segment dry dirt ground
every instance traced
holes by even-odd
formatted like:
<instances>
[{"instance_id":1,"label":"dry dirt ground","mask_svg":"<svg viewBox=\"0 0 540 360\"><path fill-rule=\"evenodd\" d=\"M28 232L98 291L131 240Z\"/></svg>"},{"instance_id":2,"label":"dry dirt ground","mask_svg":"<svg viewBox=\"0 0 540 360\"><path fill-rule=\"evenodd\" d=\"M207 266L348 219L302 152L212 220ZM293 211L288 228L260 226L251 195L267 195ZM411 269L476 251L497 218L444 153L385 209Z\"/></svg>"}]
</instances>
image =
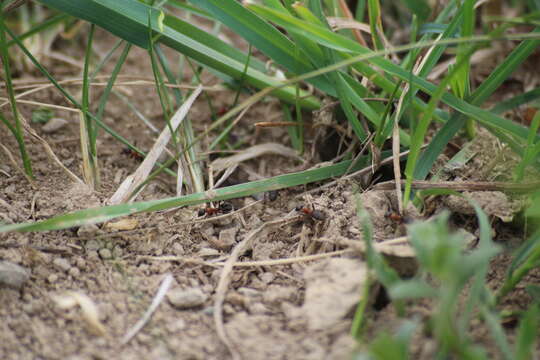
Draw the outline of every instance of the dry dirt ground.
<instances>
[{"instance_id":1,"label":"dry dirt ground","mask_svg":"<svg viewBox=\"0 0 540 360\"><path fill-rule=\"evenodd\" d=\"M117 233L105 224L56 232L0 234L0 259L24 266L32 275L20 289L0 287L0 359L232 359L215 326L216 297L223 263L237 244L251 237L251 247L240 254L238 261L256 262L233 268L222 306L224 330L232 349L244 359L348 359L357 345L350 335L352 315L361 293L367 270L356 245L362 242L356 214L357 178L323 190L306 194L317 186L280 191L275 199L266 199L247 209L222 218L198 217L198 207L129 217L136 222L135 230ZM137 167L138 160L125 154L122 147L108 135L99 133L99 157L103 184L99 191L92 191L71 181L60 168L51 162L39 143L27 141L37 180L31 185L15 167L5 152L0 152L0 218L7 223L41 220L54 215L101 205L110 197L124 177ZM69 122L58 130L47 133L39 123L31 126L45 138L64 165L79 176L81 159L77 115L60 111L55 114ZM403 236L403 227L385 215L396 209L393 192L371 191L361 195L373 219L377 242ZM145 150L151 146L153 135L118 98L112 96L105 118L107 124ZM285 131L278 129L261 133L254 129L253 122L279 115L279 105L269 101L258 105L247 114L233 134L251 144L272 141L288 144ZM494 152L503 157L508 153L484 132L472 146L477 154L470 163L450 176L470 180L490 180L489 175L476 170L489 166ZM309 167L278 156L266 156L248 163L237 181L253 180L253 175L272 176ZM383 293L375 294L368 310L367 337L382 329L393 330L402 321L388 304ZM124 88L118 89L160 129L164 124L154 86ZM171 287L147 324L126 344L123 337L145 313L168 274L172 275ZM522 234L505 224L492 212L496 241L511 249L522 241ZM152 76L144 51L134 48L123 70L123 75ZM174 182L164 176L149 186L141 196L141 201L174 196ZM202 131L211 122L206 100L201 96L190 112L196 131ZM102 329L88 323L89 316L79 306L62 308L62 300L74 298L94 302ZM452 226L466 229L474 235L477 230L475 218L448 202L446 206L453 209ZM413 358L430 359L434 342L419 331L413 343ZM489 280L495 289L499 285L510 256L503 254L494 260ZM56 76L63 78L80 74L80 68L49 59L45 62ZM293 209L300 203L325 211L326 219L319 220L297 215ZM44 90L32 95L32 100L57 104L67 104L56 91ZM510 309L521 308L528 303L527 295L521 290L508 296L506 304ZM217 107L228 105L234 100L234 92L209 93ZM3 126L0 135L0 142L16 155L16 144ZM476 340L489 346L491 339L483 327L477 326L471 329ZM318 260L277 264L269 260L294 258L321 254ZM60 41L54 48L71 48L78 62L84 46ZM96 46L103 54L113 41L100 30ZM426 316L432 308L428 304L409 309L408 316ZM231 201L236 210L253 203L252 197ZM20 105L25 118L30 118L32 107ZM445 206L438 199L432 207L436 213ZM395 256L414 268L414 262L399 254ZM494 207L511 206L511 201L504 199ZM280 221L257 232L252 232L263 224ZM208 76L204 83L211 84L217 81ZM18 79L31 79L31 74L23 74ZM324 254L345 250L330 257ZM79 87L70 87L76 95Z\"/></svg>"}]
</instances>

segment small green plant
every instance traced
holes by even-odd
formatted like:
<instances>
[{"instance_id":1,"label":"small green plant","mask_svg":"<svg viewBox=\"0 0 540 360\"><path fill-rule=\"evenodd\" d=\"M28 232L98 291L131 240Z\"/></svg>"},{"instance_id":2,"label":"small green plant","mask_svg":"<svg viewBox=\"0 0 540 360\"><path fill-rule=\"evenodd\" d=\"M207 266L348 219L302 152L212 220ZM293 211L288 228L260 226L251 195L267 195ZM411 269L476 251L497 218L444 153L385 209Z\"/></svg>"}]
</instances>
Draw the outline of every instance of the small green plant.
<instances>
[{"instance_id":1,"label":"small green plant","mask_svg":"<svg viewBox=\"0 0 540 360\"><path fill-rule=\"evenodd\" d=\"M504 359L525 359L532 354L536 341L540 298L534 284L528 287L534 300L527 311L521 313L517 339L513 350L501 325L503 314L496 306L504 296L514 289L527 273L538 266L540 232L535 232L527 242L516 252L514 260L509 269L506 281L495 295L485 284L490 260L502 250L491 241L489 223L485 214L476 206L481 232L479 246L473 250L466 250L465 238L461 233L450 233L448 226L448 213L442 213L433 220L416 223L409 226L410 241L416 253L419 269L415 277L411 279L392 281L389 286L385 284L392 301L412 305L416 299L429 298L434 304L434 308L428 321L421 325L437 343L436 358L455 357L461 359L487 359L487 351L473 341L469 333L471 319L476 318L482 320L498 347L498 351ZM374 340L368 342L368 349L357 358L383 359L409 359L408 343L400 332L396 334L381 334ZM386 277L368 260L382 284L387 283ZM536 204L530 209L538 209Z\"/></svg>"}]
</instances>

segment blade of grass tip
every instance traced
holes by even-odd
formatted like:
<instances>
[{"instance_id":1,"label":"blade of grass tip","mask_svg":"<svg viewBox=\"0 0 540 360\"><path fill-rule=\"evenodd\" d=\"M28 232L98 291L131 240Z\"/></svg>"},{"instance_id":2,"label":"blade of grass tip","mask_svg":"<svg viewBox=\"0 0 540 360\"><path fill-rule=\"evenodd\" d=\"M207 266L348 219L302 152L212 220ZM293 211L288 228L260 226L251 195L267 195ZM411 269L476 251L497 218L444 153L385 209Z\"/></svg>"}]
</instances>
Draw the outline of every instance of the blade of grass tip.
<instances>
[{"instance_id":1,"label":"blade of grass tip","mask_svg":"<svg viewBox=\"0 0 540 360\"><path fill-rule=\"evenodd\" d=\"M17 142L21 156L25 172L29 179L34 179L31 161L27 152L20 119L14 92L11 75L10 62L8 51L6 35L6 30L8 30L5 23L4 13L0 11L0 49L4 70L4 75L6 88L11 106L14 122L14 126L10 125L8 120L2 116L2 122L4 122L13 134Z\"/></svg>"},{"instance_id":2,"label":"blade of grass tip","mask_svg":"<svg viewBox=\"0 0 540 360\"><path fill-rule=\"evenodd\" d=\"M92 45L95 26L94 24L90 24L90 30L88 34L87 47L86 47L83 72L82 99L81 113L84 126L80 130L86 132L85 136L81 136L81 143L82 147L88 147L87 151L82 150L82 154L86 154L88 156L83 156L83 163L84 177L88 184L94 189L100 188L100 178L97 153L97 127L94 120L88 115L90 112L89 106L90 102L90 86L89 69L92 53Z\"/></svg>"}]
</instances>

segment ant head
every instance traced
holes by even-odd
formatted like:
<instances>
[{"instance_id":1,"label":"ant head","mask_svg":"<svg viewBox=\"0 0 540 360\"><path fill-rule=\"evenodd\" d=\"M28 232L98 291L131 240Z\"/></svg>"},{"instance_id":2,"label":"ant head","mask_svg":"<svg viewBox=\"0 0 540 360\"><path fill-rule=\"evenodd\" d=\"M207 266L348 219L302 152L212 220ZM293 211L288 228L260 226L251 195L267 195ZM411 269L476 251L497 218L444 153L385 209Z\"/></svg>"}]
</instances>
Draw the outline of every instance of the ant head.
<instances>
[{"instance_id":1,"label":"ant head","mask_svg":"<svg viewBox=\"0 0 540 360\"><path fill-rule=\"evenodd\" d=\"M224 201L219 204L219 208L223 213L227 213L232 211L233 209L233 207L231 203L227 202Z\"/></svg>"}]
</instances>

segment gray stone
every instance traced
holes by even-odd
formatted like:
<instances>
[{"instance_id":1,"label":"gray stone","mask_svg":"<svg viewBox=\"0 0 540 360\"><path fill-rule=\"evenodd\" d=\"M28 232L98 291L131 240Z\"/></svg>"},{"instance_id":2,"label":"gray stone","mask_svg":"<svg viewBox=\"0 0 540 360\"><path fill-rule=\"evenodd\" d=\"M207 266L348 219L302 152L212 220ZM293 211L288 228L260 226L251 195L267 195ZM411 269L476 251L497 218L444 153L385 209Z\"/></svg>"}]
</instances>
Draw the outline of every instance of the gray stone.
<instances>
[{"instance_id":1,"label":"gray stone","mask_svg":"<svg viewBox=\"0 0 540 360\"><path fill-rule=\"evenodd\" d=\"M207 298L207 295L199 288L193 288L181 289L177 288L177 289L170 290L167 294L168 301L175 307L179 309L186 309L195 307L203 305Z\"/></svg>"},{"instance_id":2,"label":"gray stone","mask_svg":"<svg viewBox=\"0 0 540 360\"><path fill-rule=\"evenodd\" d=\"M68 274L74 278L75 278L79 277L80 273L80 270L76 267L72 267L71 269L70 267Z\"/></svg>"},{"instance_id":3,"label":"gray stone","mask_svg":"<svg viewBox=\"0 0 540 360\"><path fill-rule=\"evenodd\" d=\"M114 247L112 253L114 258L121 258L123 254L123 250L122 247L121 247L117 245L117 246Z\"/></svg>"},{"instance_id":4,"label":"gray stone","mask_svg":"<svg viewBox=\"0 0 540 360\"><path fill-rule=\"evenodd\" d=\"M106 248L103 248L99 250L99 256L104 260L112 259L112 254L111 250L110 250Z\"/></svg>"},{"instance_id":5,"label":"gray stone","mask_svg":"<svg viewBox=\"0 0 540 360\"><path fill-rule=\"evenodd\" d=\"M19 265L6 261L0 261L0 285L2 285L14 288L20 288L28 280L30 276L30 272L25 268Z\"/></svg>"},{"instance_id":6,"label":"gray stone","mask_svg":"<svg viewBox=\"0 0 540 360\"><path fill-rule=\"evenodd\" d=\"M59 270L64 271L66 272L70 270L71 266L68 260L67 259L58 257L53 260L53 265Z\"/></svg>"},{"instance_id":7,"label":"gray stone","mask_svg":"<svg viewBox=\"0 0 540 360\"><path fill-rule=\"evenodd\" d=\"M64 119L60 118L51 118L42 128L43 132L48 133L53 133L59 130L64 127L68 124L68 121Z\"/></svg>"},{"instance_id":8,"label":"gray stone","mask_svg":"<svg viewBox=\"0 0 540 360\"><path fill-rule=\"evenodd\" d=\"M89 225L84 225L79 228L77 232L77 234L79 237L88 236L96 234L99 230L99 227L95 224L91 224Z\"/></svg>"},{"instance_id":9,"label":"gray stone","mask_svg":"<svg viewBox=\"0 0 540 360\"><path fill-rule=\"evenodd\" d=\"M263 283L267 284L270 284L275 278L275 277L274 273L270 272L266 272L260 275L259 274L259 278Z\"/></svg>"},{"instance_id":10,"label":"gray stone","mask_svg":"<svg viewBox=\"0 0 540 360\"><path fill-rule=\"evenodd\" d=\"M99 250L101 246L99 242L96 240L90 240L86 242L85 247L87 251L97 251Z\"/></svg>"},{"instance_id":11,"label":"gray stone","mask_svg":"<svg viewBox=\"0 0 540 360\"><path fill-rule=\"evenodd\" d=\"M231 248L236 242L236 235L238 231L238 227L234 227L232 228L231 228L220 231L219 236L219 244L223 248L219 250L227 250Z\"/></svg>"}]
</instances>

